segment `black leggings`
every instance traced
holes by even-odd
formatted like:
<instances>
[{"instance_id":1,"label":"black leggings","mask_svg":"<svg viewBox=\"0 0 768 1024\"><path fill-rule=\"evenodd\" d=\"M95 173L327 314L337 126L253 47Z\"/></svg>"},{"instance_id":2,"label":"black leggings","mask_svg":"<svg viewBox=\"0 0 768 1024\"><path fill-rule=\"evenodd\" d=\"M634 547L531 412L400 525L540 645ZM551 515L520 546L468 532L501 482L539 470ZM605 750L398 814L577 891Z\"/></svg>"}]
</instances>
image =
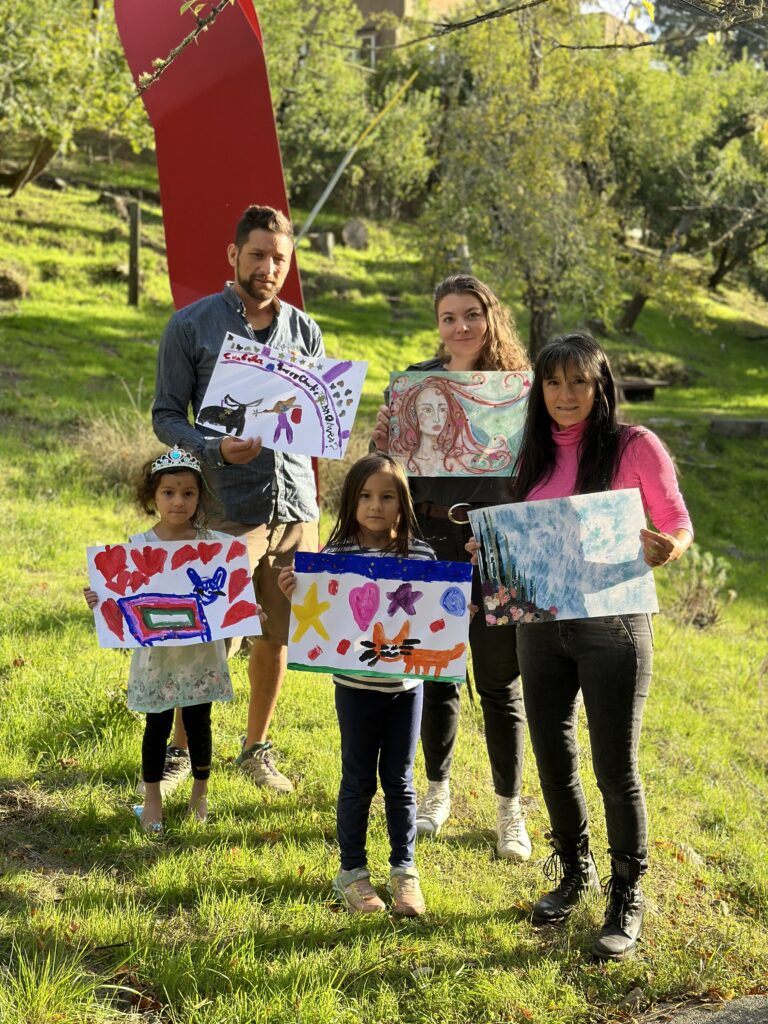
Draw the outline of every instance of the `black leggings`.
<instances>
[{"instance_id":1,"label":"black leggings","mask_svg":"<svg viewBox=\"0 0 768 1024\"><path fill-rule=\"evenodd\" d=\"M193 777L197 780L208 780L210 773L212 750L211 723L211 702L181 708L182 717L187 736ZM142 770L144 783L156 783L161 781L165 759L167 742L170 736L173 723L174 708L162 712L146 714L146 722L142 745Z\"/></svg>"}]
</instances>

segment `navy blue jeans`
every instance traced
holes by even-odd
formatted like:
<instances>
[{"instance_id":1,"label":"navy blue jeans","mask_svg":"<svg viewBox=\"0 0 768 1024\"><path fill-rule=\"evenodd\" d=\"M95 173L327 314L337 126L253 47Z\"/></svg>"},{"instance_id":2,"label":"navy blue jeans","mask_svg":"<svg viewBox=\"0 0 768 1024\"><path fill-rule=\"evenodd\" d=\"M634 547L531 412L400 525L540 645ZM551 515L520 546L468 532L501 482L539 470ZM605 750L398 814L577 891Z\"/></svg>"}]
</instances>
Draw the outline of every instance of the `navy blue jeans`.
<instances>
[{"instance_id":1,"label":"navy blue jeans","mask_svg":"<svg viewBox=\"0 0 768 1024\"><path fill-rule=\"evenodd\" d=\"M479 697L483 715L485 736L495 793L503 797L517 797L521 791L525 732L525 716L516 649L516 626L488 626L485 620L479 574L476 568L473 574L472 601L479 608L470 625L469 634L474 684ZM427 780L442 781L449 778L458 730L461 688L455 683L427 679L424 683L424 705L421 734ZM425 538L434 549L438 559L467 562L470 557L464 546L471 536L469 525L453 524L447 519L419 516L419 524Z\"/></svg>"},{"instance_id":2,"label":"navy blue jeans","mask_svg":"<svg viewBox=\"0 0 768 1024\"><path fill-rule=\"evenodd\" d=\"M518 626L517 649L521 668L528 725L542 789L553 832L569 844L588 835L587 808L579 776L576 725L578 692L582 693L589 732L593 768L603 800L610 851L639 861L641 871L647 868L647 816L643 789L638 767L638 748L645 701L648 695L652 669L653 639L650 615L638 614L557 622L531 623Z\"/></svg>"},{"instance_id":3,"label":"navy blue jeans","mask_svg":"<svg viewBox=\"0 0 768 1024\"><path fill-rule=\"evenodd\" d=\"M377 787L377 772L384 795L385 811L390 844L390 866L395 867L413 866L416 835L416 798L413 780L413 767L418 739L423 697L422 684L409 691L390 693L352 688L336 684L335 699L341 737L342 774L337 807L337 837L340 848L342 869L349 870L367 865L366 842L370 806Z\"/></svg>"}]
</instances>

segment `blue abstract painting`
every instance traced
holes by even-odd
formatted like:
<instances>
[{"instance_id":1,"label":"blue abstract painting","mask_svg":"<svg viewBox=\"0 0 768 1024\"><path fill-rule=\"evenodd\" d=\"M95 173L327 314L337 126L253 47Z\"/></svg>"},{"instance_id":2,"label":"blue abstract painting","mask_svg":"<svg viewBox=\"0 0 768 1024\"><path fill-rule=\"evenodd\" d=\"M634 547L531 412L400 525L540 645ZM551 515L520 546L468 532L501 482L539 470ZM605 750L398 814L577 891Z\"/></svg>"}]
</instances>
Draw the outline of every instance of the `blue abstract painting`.
<instances>
[{"instance_id":1,"label":"blue abstract painting","mask_svg":"<svg viewBox=\"0 0 768 1024\"><path fill-rule=\"evenodd\" d=\"M489 625L560 620L659 611L652 570L644 561L639 533L646 525L639 489L628 489L485 508L469 512L473 533L481 545L478 559L482 583L485 618Z\"/></svg>"}]
</instances>

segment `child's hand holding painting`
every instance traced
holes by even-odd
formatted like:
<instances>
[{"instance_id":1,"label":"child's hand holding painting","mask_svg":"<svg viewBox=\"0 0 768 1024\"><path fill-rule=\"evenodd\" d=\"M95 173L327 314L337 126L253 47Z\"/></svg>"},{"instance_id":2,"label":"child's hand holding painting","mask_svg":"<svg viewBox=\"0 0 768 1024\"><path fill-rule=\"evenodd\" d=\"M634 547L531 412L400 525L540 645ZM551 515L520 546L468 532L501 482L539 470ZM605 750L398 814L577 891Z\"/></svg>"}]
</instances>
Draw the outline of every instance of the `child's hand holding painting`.
<instances>
[{"instance_id":1,"label":"child's hand holding painting","mask_svg":"<svg viewBox=\"0 0 768 1024\"><path fill-rule=\"evenodd\" d=\"M289 599L290 599L297 585L297 578L293 566L286 566L281 569L278 578L278 585L282 593Z\"/></svg>"}]
</instances>

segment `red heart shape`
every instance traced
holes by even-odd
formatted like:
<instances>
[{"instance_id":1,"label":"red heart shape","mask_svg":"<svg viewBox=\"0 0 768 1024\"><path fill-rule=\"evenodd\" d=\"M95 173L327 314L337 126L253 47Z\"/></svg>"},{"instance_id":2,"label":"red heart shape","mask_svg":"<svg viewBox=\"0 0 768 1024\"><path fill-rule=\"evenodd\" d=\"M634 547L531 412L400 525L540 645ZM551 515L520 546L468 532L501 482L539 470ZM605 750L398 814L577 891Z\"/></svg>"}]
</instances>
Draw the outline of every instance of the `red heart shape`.
<instances>
[{"instance_id":1,"label":"red heart shape","mask_svg":"<svg viewBox=\"0 0 768 1024\"><path fill-rule=\"evenodd\" d=\"M126 569L127 565L126 552L125 547L120 545L116 546L108 546L94 556L94 564L105 580L111 580L120 572Z\"/></svg>"},{"instance_id":2,"label":"red heart shape","mask_svg":"<svg viewBox=\"0 0 768 1024\"><path fill-rule=\"evenodd\" d=\"M171 564L171 568L176 569L188 562L197 560L198 556L197 549L192 545L186 544L173 553Z\"/></svg>"},{"instance_id":3,"label":"red heart shape","mask_svg":"<svg viewBox=\"0 0 768 1024\"><path fill-rule=\"evenodd\" d=\"M226 559L227 564L232 559L247 553L247 547L238 541L234 541L231 545L227 554Z\"/></svg>"},{"instance_id":4,"label":"red heart shape","mask_svg":"<svg viewBox=\"0 0 768 1024\"><path fill-rule=\"evenodd\" d=\"M299 424L301 421L303 412L300 406L291 410L290 417L291 421L295 424Z\"/></svg>"},{"instance_id":5,"label":"red heart shape","mask_svg":"<svg viewBox=\"0 0 768 1024\"><path fill-rule=\"evenodd\" d=\"M100 609L107 626L114 635L122 642L124 638L123 617L117 602L110 598L101 603Z\"/></svg>"},{"instance_id":6,"label":"red heart shape","mask_svg":"<svg viewBox=\"0 0 768 1024\"><path fill-rule=\"evenodd\" d=\"M228 596L230 603L246 588L251 581L251 575L246 569L236 569L229 575Z\"/></svg>"},{"instance_id":7,"label":"red heart shape","mask_svg":"<svg viewBox=\"0 0 768 1024\"><path fill-rule=\"evenodd\" d=\"M114 579L106 582L106 587L114 592L124 596L131 579L132 574L127 571L120 571Z\"/></svg>"},{"instance_id":8,"label":"red heart shape","mask_svg":"<svg viewBox=\"0 0 768 1024\"><path fill-rule=\"evenodd\" d=\"M130 573L130 589L135 592L141 587L149 583L151 579L139 571Z\"/></svg>"},{"instance_id":9,"label":"red heart shape","mask_svg":"<svg viewBox=\"0 0 768 1024\"><path fill-rule=\"evenodd\" d=\"M220 543L208 544L201 542L198 547L198 554L203 564L206 564L214 558L222 549L222 544Z\"/></svg>"},{"instance_id":10,"label":"red heart shape","mask_svg":"<svg viewBox=\"0 0 768 1024\"><path fill-rule=\"evenodd\" d=\"M257 615L257 606L253 603L246 601L241 601L230 607L222 619L222 627L233 625L253 616Z\"/></svg>"},{"instance_id":11,"label":"red heart shape","mask_svg":"<svg viewBox=\"0 0 768 1024\"><path fill-rule=\"evenodd\" d=\"M135 550L131 550L131 557L138 570L145 576L150 578L163 570L167 557L167 551L162 548L155 546L145 546L141 551Z\"/></svg>"}]
</instances>

